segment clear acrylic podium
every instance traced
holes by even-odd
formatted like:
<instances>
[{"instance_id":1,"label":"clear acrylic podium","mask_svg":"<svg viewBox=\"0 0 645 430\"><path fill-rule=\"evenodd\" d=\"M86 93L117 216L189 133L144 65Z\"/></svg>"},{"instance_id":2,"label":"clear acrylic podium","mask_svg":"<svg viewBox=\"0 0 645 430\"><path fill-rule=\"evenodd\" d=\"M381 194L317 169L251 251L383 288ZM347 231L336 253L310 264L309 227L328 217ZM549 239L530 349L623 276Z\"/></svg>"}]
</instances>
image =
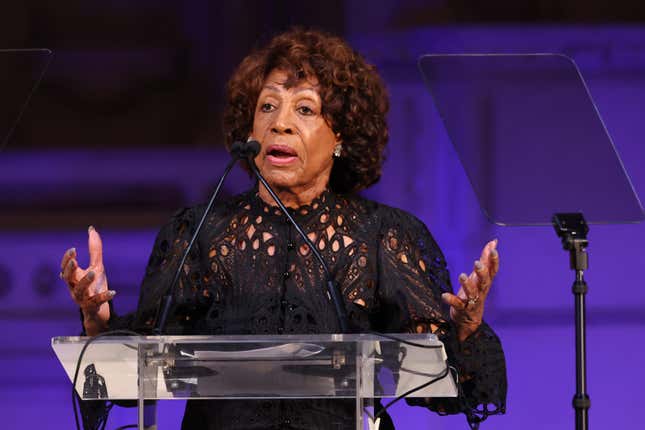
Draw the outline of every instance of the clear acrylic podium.
<instances>
[{"instance_id":1,"label":"clear acrylic podium","mask_svg":"<svg viewBox=\"0 0 645 430\"><path fill-rule=\"evenodd\" d=\"M110 400L137 399L139 408L139 429L156 428L156 420L147 420L144 427L143 400L179 399L288 399L323 398L356 399L356 428L362 430L369 420L363 414L372 407L372 400L378 398L394 398L436 379L436 381L405 397L457 397L457 387L448 369L443 345L433 334L396 334L396 338L427 346L423 348L373 334L333 334L329 335L162 336L108 337L97 339L88 347L82 359L75 389L82 400ZM81 350L89 337L57 337L52 339L52 347L72 382Z\"/></svg>"}]
</instances>

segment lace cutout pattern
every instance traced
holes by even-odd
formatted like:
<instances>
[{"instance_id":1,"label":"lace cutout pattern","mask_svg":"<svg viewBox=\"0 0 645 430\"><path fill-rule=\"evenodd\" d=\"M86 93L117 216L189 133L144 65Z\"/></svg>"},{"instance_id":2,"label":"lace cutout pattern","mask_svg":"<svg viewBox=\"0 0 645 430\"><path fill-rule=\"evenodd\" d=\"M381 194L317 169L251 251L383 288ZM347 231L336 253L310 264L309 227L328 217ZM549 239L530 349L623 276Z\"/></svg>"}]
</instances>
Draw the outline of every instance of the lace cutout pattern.
<instances>
[{"instance_id":1,"label":"lace cutout pattern","mask_svg":"<svg viewBox=\"0 0 645 430\"><path fill-rule=\"evenodd\" d=\"M416 332L430 331L439 335L446 345L452 365L457 368L462 379L463 395L455 401L410 401L442 413L464 412L472 422L504 411L506 391L505 363L500 343L492 330L485 324L464 342L459 343L440 294L451 289L445 261L439 248L423 223L405 212L353 196L341 196L325 192L310 204L291 212L328 265L331 275L340 287L352 328L363 331ZM325 272L308 247L278 208L264 203L254 189L214 208L183 268L172 315L167 324L167 332L173 334L330 333L338 331L336 315L325 293ZM160 298L172 279L180 258L204 209L199 207L178 212L158 235L142 285L137 316L121 320L113 318L112 327L125 322L137 329L152 327ZM272 406L265 411L261 403L248 403L251 407L235 406L236 413L257 413L254 419L261 428L284 412L296 423L312 412L317 407L331 417L334 407L323 401L291 410L289 405ZM232 422L223 423L225 414L209 421L222 423L219 428L236 428ZM210 406L211 415L224 408Z\"/></svg>"}]
</instances>

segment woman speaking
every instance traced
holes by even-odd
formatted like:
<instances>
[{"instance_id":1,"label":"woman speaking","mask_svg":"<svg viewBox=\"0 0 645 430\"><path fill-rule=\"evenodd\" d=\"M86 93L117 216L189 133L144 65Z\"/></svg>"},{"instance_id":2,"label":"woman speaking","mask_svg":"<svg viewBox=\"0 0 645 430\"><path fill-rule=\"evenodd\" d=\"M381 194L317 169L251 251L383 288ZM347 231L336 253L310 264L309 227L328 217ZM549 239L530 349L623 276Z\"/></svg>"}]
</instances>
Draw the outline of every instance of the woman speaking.
<instances>
[{"instance_id":1,"label":"woman speaking","mask_svg":"<svg viewBox=\"0 0 645 430\"><path fill-rule=\"evenodd\" d=\"M341 39L321 32L296 29L273 38L266 46L246 56L228 83L224 123L226 144L252 139L261 143L254 163L325 261L345 307L350 331L433 332L444 342L451 364L457 368L462 389L457 399L417 399L408 402L443 413L464 413L472 424L505 409L506 377L504 357L498 337L483 320L484 305L500 262L495 240L485 245L470 274L458 275L459 291L454 295L442 252L424 224L406 212L362 198L356 193L379 181L388 134L385 117L389 106L386 90L375 69ZM164 332L168 334L253 334L332 333L340 331L337 315L326 294L326 270L280 209L265 186L259 183L253 189L214 206L181 269ZM61 275L82 312L85 331L89 336L121 327L149 333L157 323L158 309L205 208L200 206L178 211L159 232L142 282L138 307L134 314L118 317L110 303L116 292L109 290L99 233L91 227L89 231L90 267L79 268L74 248L64 253ZM188 400L182 429L354 429L354 400L306 400ZM380 429L392 428L391 421L385 420Z\"/></svg>"}]
</instances>

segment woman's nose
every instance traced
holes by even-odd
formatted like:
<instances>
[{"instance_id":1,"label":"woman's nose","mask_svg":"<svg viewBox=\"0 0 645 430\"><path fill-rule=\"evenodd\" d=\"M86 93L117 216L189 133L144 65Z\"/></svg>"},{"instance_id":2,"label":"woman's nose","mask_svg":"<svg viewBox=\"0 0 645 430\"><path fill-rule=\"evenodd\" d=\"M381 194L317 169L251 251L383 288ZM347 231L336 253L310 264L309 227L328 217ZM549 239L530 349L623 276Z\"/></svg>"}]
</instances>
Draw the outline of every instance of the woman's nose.
<instances>
[{"instance_id":1,"label":"woman's nose","mask_svg":"<svg viewBox=\"0 0 645 430\"><path fill-rule=\"evenodd\" d=\"M273 123L271 129L272 133L283 134L293 134L293 127L291 115L288 109L282 108L276 110Z\"/></svg>"}]
</instances>

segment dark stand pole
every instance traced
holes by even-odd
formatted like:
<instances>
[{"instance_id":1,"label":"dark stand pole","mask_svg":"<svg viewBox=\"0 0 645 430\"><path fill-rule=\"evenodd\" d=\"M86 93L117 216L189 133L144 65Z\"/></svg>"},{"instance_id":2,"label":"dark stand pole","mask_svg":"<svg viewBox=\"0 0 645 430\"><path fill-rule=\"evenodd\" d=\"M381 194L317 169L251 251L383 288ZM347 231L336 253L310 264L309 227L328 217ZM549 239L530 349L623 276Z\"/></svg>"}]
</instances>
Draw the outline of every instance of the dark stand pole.
<instances>
[{"instance_id":1,"label":"dark stand pole","mask_svg":"<svg viewBox=\"0 0 645 430\"><path fill-rule=\"evenodd\" d=\"M586 329L585 298L588 288L584 278L584 272L588 267L588 255L586 251L588 243L586 236L589 229L581 213L562 213L553 215L552 222L557 234L562 240L563 248L570 252L570 268L575 271L575 279L572 289L575 301L576 355L576 393L573 399L573 405L575 413L576 430L588 430L588 410L590 406L590 399L587 393L586 368Z\"/></svg>"}]
</instances>

